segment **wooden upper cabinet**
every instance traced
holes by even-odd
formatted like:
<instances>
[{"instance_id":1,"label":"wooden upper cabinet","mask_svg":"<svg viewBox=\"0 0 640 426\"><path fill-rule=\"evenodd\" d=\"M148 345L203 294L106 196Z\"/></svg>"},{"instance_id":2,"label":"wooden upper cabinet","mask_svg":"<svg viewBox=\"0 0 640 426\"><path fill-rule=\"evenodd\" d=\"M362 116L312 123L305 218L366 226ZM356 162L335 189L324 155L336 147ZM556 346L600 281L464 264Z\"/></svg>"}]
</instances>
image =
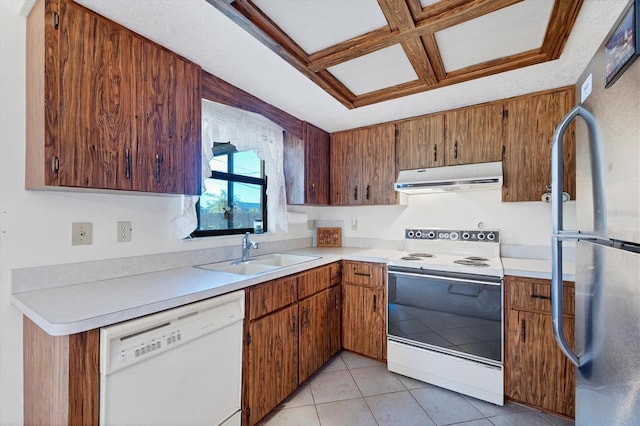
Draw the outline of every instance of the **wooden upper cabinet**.
<instances>
[{"instance_id":1,"label":"wooden upper cabinet","mask_svg":"<svg viewBox=\"0 0 640 426\"><path fill-rule=\"evenodd\" d=\"M396 174L395 165L395 127L392 123L377 126L335 133L331 135L331 205L394 204L396 200L396 195L393 188Z\"/></svg>"},{"instance_id":2,"label":"wooden upper cabinet","mask_svg":"<svg viewBox=\"0 0 640 426\"><path fill-rule=\"evenodd\" d=\"M284 167L287 198L287 204L298 204L329 205L329 163L330 155L329 151L330 137L328 133L306 122L303 122L303 139L298 138L286 131L284 139Z\"/></svg>"},{"instance_id":3,"label":"wooden upper cabinet","mask_svg":"<svg viewBox=\"0 0 640 426\"><path fill-rule=\"evenodd\" d=\"M503 110L502 103L487 104L454 110L445 113L445 136L446 150L445 165L453 165L486 162L500 161L502 157L502 132Z\"/></svg>"},{"instance_id":4,"label":"wooden upper cabinet","mask_svg":"<svg viewBox=\"0 0 640 426\"><path fill-rule=\"evenodd\" d=\"M59 97L55 105L58 109L59 143L57 153L59 164L59 184L63 186L114 189L131 189L130 165L126 163L131 157L133 148L131 142L135 134L133 116L135 108L135 87L132 57L136 57L139 50L140 41L136 39L128 32L94 14L88 13L78 5L61 1L60 5L59 22L59 56L60 84Z\"/></svg>"},{"instance_id":5,"label":"wooden upper cabinet","mask_svg":"<svg viewBox=\"0 0 640 426\"><path fill-rule=\"evenodd\" d=\"M404 121L397 124L396 154L397 171L445 166L444 114L436 114L415 119Z\"/></svg>"},{"instance_id":6,"label":"wooden upper cabinet","mask_svg":"<svg viewBox=\"0 0 640 426\"><path fill-rule=\"evenodd\" d=\"M26 187L31 189L61 186L70 187L198 194L200 190L200 102L199 89L200 67L69 0L38 0L27 19L27 120L34 125L27 126Z\"/></svg>"},{"instance_id":7,"label":"wooden upper cabinet","mask_svg":"<svg viewBox=\"0 0 640 426\"><path fill-rule=\"evenodd\" d=\"M551 151L552 139L555 128L574 105L574 88L570 87L556 91L515 98L505 103L506 118L505 123L505 155L503 161L504 184L502 194L503 201L539 201L546 190L546 186L551 183ZM570 194L571 199L575 199L575 123L572 124L564 136L563 144L564 164L563 191Z\"/></svg>"}]
</instances>

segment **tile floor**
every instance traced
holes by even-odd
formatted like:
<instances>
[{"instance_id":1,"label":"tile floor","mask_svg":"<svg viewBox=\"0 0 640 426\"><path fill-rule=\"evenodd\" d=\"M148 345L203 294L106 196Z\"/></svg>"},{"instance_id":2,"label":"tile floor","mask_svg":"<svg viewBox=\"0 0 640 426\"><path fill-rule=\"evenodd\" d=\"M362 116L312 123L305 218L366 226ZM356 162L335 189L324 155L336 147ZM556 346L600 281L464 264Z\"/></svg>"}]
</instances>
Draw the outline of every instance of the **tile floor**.
<instances>
[{"instance_id":1,"label":"tile floor","mask_svg":"<svg viewBox=\"0 0 640 426\"><path fill-rule=\"evenodd\" d=\"M541 426L572 426L573 422L510 402L501 407L393 373L388 372L385 364L347 351L343 351L334 357L292 395L261 422L261 426L308 425L336 426L359 425L429 425L490 426L522 425Z\"/></svg>"}]
</instances>

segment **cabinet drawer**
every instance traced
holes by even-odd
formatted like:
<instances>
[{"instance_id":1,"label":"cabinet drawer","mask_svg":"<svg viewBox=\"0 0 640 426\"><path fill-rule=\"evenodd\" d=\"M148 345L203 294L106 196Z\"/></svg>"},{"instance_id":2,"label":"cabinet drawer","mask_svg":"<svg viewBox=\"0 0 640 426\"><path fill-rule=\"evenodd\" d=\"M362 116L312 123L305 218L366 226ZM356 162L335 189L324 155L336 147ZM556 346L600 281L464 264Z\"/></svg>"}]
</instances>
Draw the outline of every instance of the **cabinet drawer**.
<instances>
[{"instance_id":1,"label":"cabinet drawer","mask_svg":"<svg viewBox=\"0 0 640 426\"><path fill-rule=\"evenodd\" d=\"M297 301L297 277L293 276L271 281L251 287L248 293L248 312L249 320L252 320L284 307Z\"/></svg>"},{"instance_id":2,"label":"cabinet drawer","mask_svg":"<svg viewBox=\"0 0 640 426\"><path fill-rule=\"evenodd\" d=\"M518 277L507 277L508 293L508 303L511 309L527 310L538 311L551 314L551 284L549 280ZM564 282L563 287L563 314L573 316L575 313L574 305L575 295L575 287L573 282Z\"/></svg>"},{"instance_id":3,"label":"cabinet drawer","mask_svg":"<svg viewBox=\"0 0 640 426\"><path fill-rule=\"evenodd\" d=\"M343 274L345 283L376 287L383 287L384 283L384 265L382 264L362 262L344 261L343 266Z\"/></svg>"},{"instance_id":4,"label":"cabinet drawer","mask_svg":"<svg viewBox=\"0 0 640 426\"><path fill-rule=\"evenodd\" d=\"M298 275L298 298L301 299L305 298L330 287L330 266L325 266L302 273Z\"/></svg>"}]
</instances>

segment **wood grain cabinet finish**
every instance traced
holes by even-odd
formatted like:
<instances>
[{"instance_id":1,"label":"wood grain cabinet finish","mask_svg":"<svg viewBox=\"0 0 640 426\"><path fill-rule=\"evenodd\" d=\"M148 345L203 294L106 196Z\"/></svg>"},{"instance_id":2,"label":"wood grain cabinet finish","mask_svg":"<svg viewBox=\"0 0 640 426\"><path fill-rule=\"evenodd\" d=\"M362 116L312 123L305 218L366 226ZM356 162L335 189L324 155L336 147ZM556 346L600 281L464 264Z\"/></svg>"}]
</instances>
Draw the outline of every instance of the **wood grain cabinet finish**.
<instances>
[{"instance_id":1,"label":"wood grain cabinet finish","mask_svg":"<svg viewBox=\"0 0 640 426\"><path fill-rule=\"evenodd\" d=\"M386 306L384 286L384 279L385 265L374 263L343 261L343 292L342 343L344 348L363 355L382 360L386 358Z\"/></svg>"},{"instance_id":2,"label":"wood grain cabinet finish","mask_svg":"<svg viewBox=\"0 0 640 426\"><path fill-rule=\"evenodd\" d=\"M505 395L509 398L542 409L570 417L574 417L575 397L575 369L558 347L553 336L550 309L551 302L550 293L550 281L530 278L507 276L505 282ZM565 281L563 291L564 333L569 343L573 345L575 332L574 301L575 285Z\"/></svg>"},{"instance_id":3,"label":"wood grain cabinet finish","mask_svg":"<svg viewBox=\"0 0 640 426\"><path fill-rule=\"evenodd\" d=\"M24 425L97 425L99 421L99 329L66 336L52 336L47 334L28 318L24 316L23 323L24 414Z\"/></svg>"},{"instance_id":4,"label":"wood grain cabinet finish","mask_svg":"<svg viewBox=\"0 0 640 426\"><path fill-rule=\"evenodd\" d=\"M329 205L329 184L330 134L306 122L302 122L303 135L302 140L287 132L284 139L284 166L287 200L287 204Z\"/></svg>"},{"instance_id":5,"label":"wood grain cabinet finish","mask_svg":"<svg viewBox=\"0 0 640 426\"><path fill-rule=\"evenodd\" d=\"M331 356L341 348L335 346L336 339L340 345L340 328L336 333L335 328L341 325L335 319L335 306L341 307L332 294L341 286L332 284L339 275L340 263L334 263L297 274L247 288L246 305L245 337L243 375L243 424L254 425L279 404L304 381L328 361Z\"/></svg>"},{"instance_id":6,"label":"wood grain cabinet finish","mask_svg":"<svg viewBox=\"0 0 640 426\"><path fill-rule=\"evenodd\" d=\"M397 123L396 154L396 167L398 171L445 166L445 147L444 130L445 114L435 114Z\"/></svg>"},{"instance_id":7,"label":"wood grain cabinet finish","mask_svg":"<svg viewBox=\"0 0 640 426\"><path fill-rule=\"evenodd\" d=\"M395 124L384 124L367 128L339 132L331 134L331 146L330 150L331 164L331 205L378 205L395 204L396 196L393 186L396 177L395 162Z\"/></svg>"},{"instance_id":8,"label":"wood grain cabinet finish","mask_svg":"<svg viewBox=\"0 0 640 426\"><path fill-rule=\"evenodd\" d=\"M27 189L68 188L126 190L165 193L200 193L200 101L199 90L200 68L157 45L69 0L38 0L27 19L27 125L26 185Z\"/></svg>"},{"instance_id":9,"label":"wood grain cabinet finish","mask_svg":"<svg viewBox=\"0 0 640 426\"><path fill-rule=\"evenodd\" d=\"M500 161L502 156L502 132L503 108L501 103L492 103L459 109L445 113L445 138L446 150L445 165L455 165L486 162Z\"/></svg>"},{"instance_id":10,"label":"wood grain cabinet finish","mask_svg":"<svg viewBox=\"0 0 640 426\"><path fill-rule=\"evenodd\" d=\"M243 368L244 410L245 424L254 425L296 389L298 385L298 305L295 304L249 323L247 327L248 332L247 336L248 340L245 346L245 363Z\"/></svg>"},{"instance_id":11,"label":"wood grain cabinet finish","mask_svg":"<svg viewBox=\"0 0 640 426\"><path fill-rule=\"evenodd\" d=\"M556 126L575 104L573 87L511 99L504 104L506 112L503 169L504 184L502 194L502 201L540 201L541 197L546 191L546 186L551 183L551 153L552 137ZM575 123L572 124L564 136L563 146L564 164L563 191L570 194L571 199L575 199Z\"/></svg>"}]
</instances>

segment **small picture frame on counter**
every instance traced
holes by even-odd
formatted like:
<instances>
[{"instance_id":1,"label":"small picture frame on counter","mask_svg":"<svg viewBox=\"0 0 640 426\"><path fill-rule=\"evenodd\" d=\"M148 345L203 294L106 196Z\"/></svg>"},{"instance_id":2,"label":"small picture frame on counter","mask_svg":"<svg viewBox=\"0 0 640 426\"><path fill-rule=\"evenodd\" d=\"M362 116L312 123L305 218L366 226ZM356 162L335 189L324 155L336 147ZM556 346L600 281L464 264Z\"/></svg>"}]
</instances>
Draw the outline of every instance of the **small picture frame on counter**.
<instances>
[{"instance_id":1,"label":"small picture frame on counter","mask_svg":"<svg viewBox=\"0 0 640 426\"><path fill-rule=\"evenodd\" d=\"M617 26L604 45L605 67L605 88L611 87L624 73L640 54L640 39L638 34L640 31L640 0L634 0L623 14Z\"/></svg>"}]
</instances>

